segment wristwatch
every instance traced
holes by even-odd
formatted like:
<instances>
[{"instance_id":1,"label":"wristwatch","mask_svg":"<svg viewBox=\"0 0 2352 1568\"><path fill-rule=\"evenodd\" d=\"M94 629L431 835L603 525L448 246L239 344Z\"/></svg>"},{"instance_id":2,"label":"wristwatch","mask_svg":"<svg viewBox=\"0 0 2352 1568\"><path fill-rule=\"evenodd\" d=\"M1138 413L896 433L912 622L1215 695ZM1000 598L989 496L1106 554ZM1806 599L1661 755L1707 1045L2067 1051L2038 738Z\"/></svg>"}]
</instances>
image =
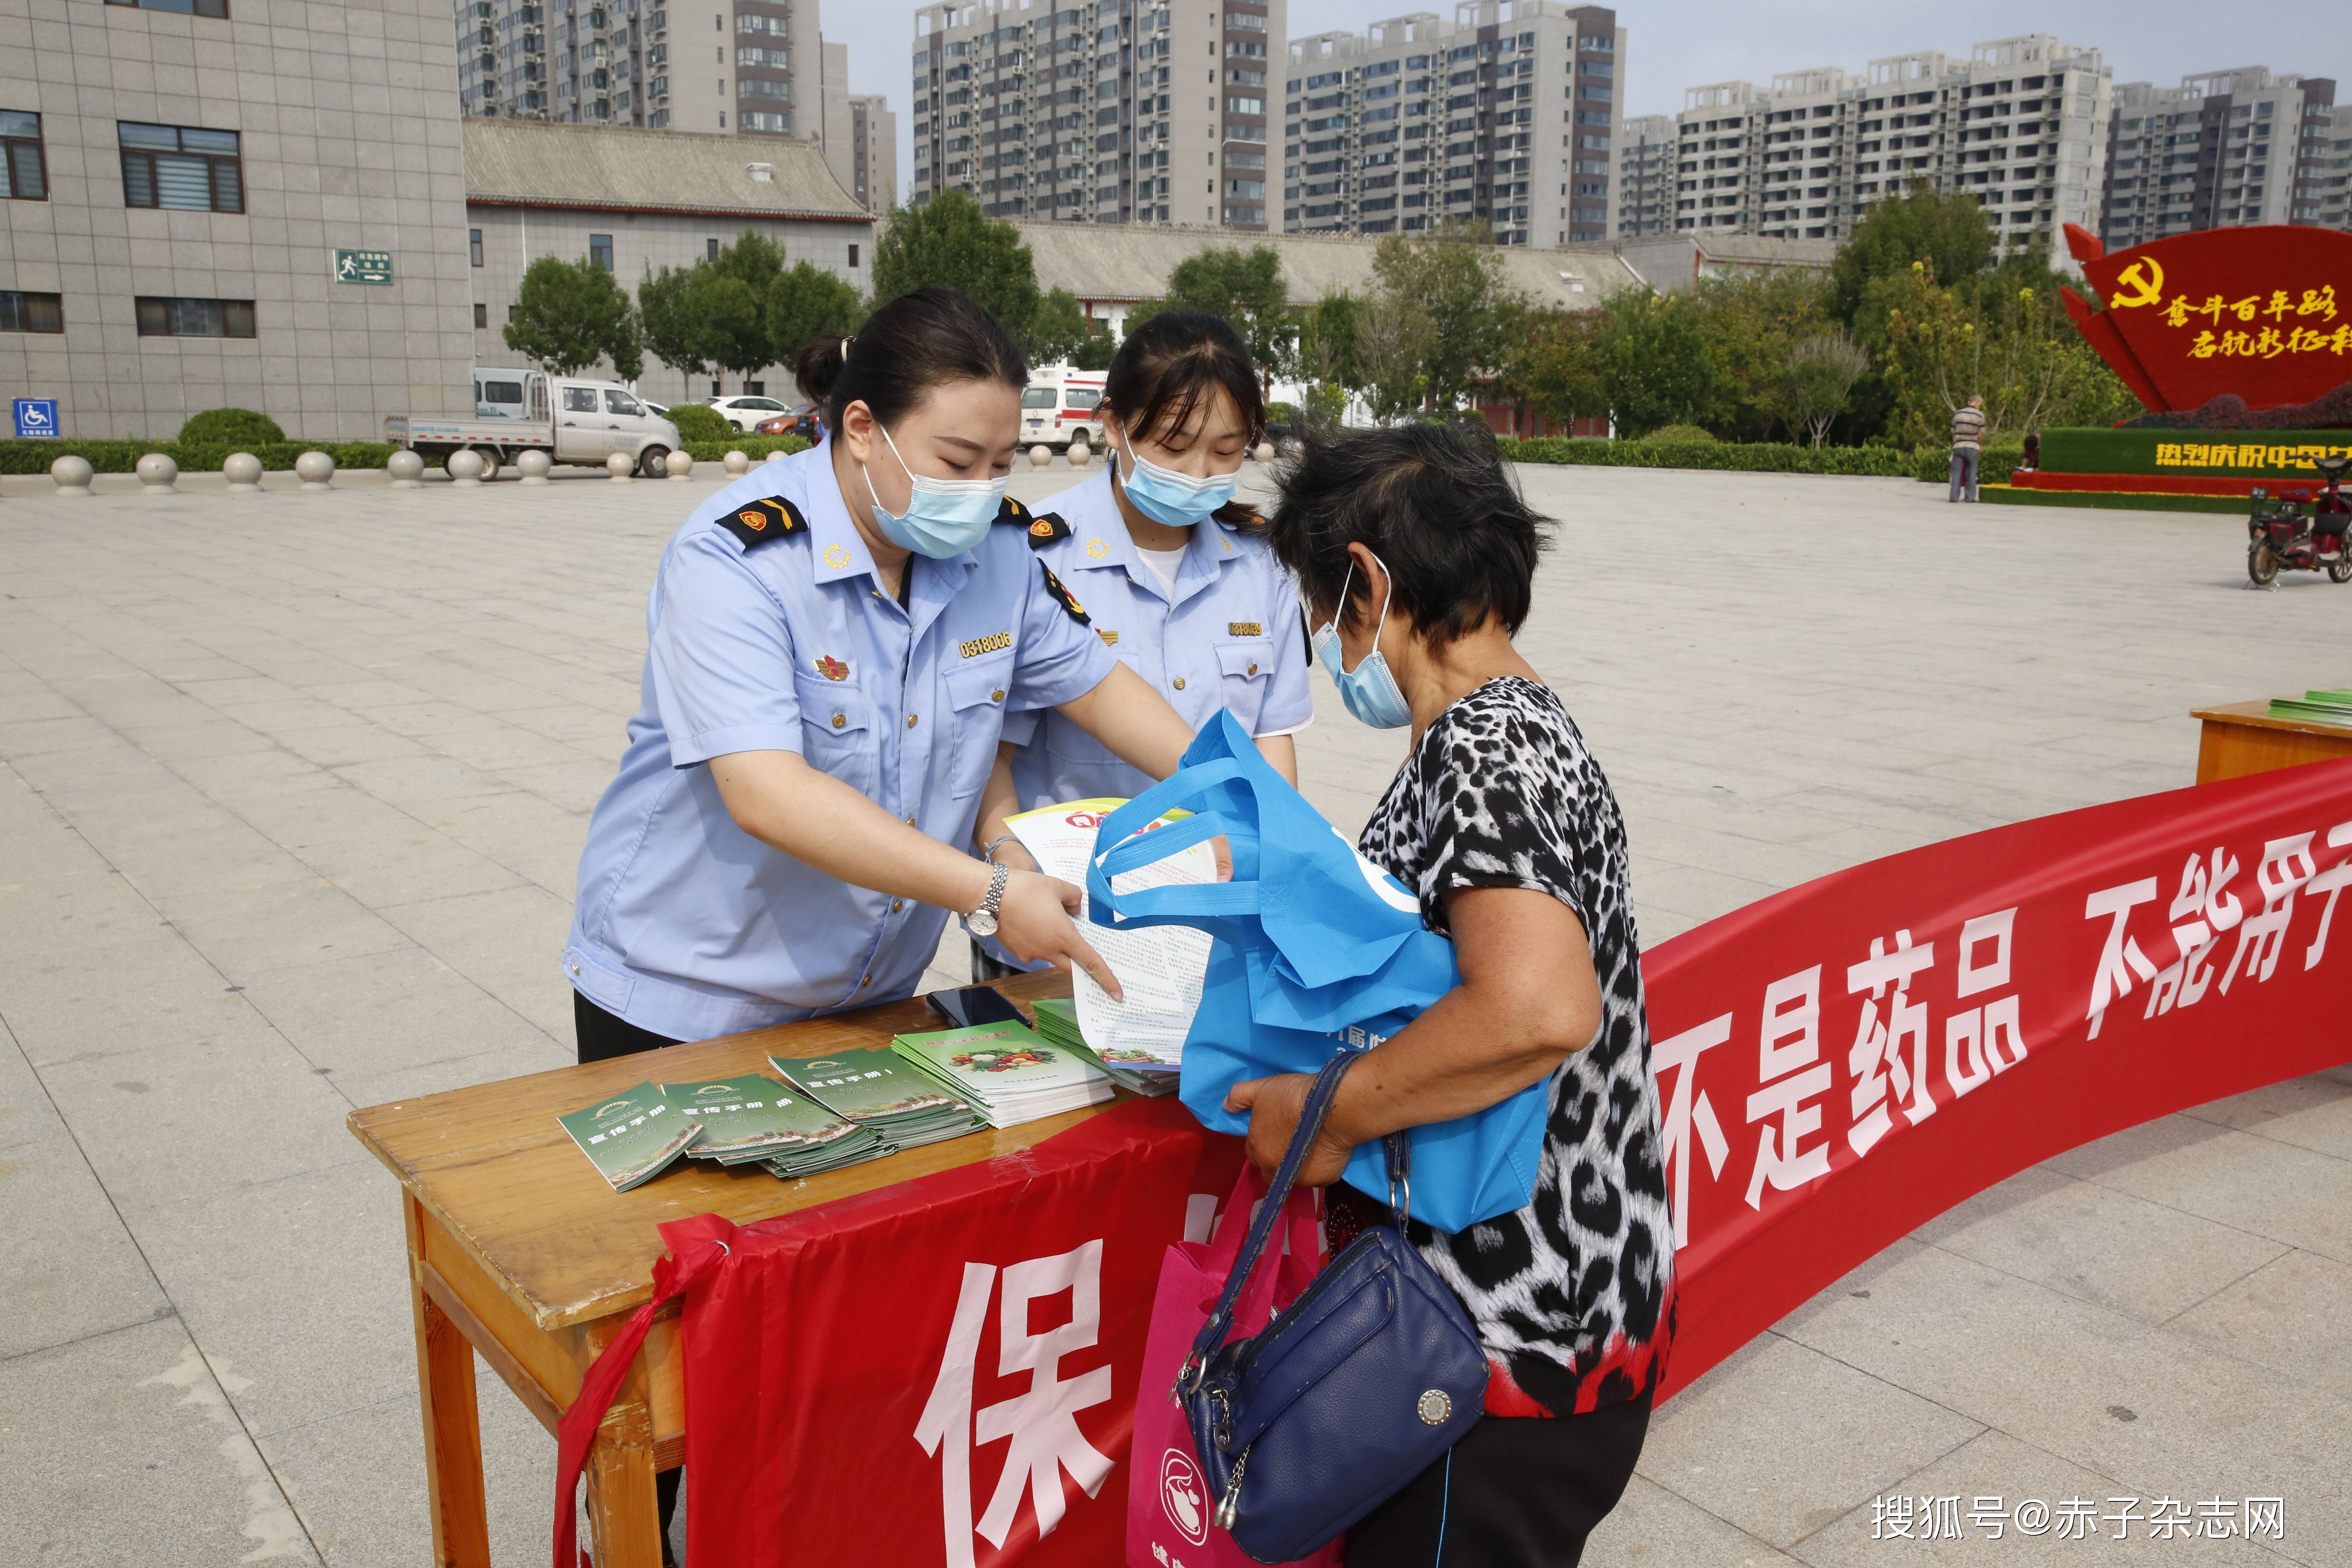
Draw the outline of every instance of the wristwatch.
<instances>
[{"instance_id":1,"label":"wristwatch","mask_svg":"<svg viewBox=\"0 0 2352 1568\"><path fill-rule=\"evenodd\" d=\"M1009 879L1010 868L1003 864L996 864L985 896L979 906L963 918L964 926L971 935L983 938L994 935L999 928L999 912L1002 898Z\"/></svg>"}]
</instances>

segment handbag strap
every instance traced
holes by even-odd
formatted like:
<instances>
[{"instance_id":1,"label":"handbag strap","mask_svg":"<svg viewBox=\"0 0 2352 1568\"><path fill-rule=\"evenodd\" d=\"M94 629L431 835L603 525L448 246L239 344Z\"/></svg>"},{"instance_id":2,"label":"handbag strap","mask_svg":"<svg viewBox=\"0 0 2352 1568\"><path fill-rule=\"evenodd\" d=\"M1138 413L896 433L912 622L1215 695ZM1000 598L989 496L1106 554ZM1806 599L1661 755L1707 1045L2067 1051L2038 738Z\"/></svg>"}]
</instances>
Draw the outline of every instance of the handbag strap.
<instances>
[{"instance_id":1,"label":"handbag strap","mask_svg":"<svg viewBox=\"0 0 2352 1568\"><path fill-rule=\"evenodd\" d=\"M1243 1286L1256 1265L1296 1182L1297 1174L1320 1130L1344 1075L1361 1052L1342 1051L1335 1055L1318 1073L1289 1144L1216 1304L1195 1341L1193 1351L1179 1375L1179 1391L1189 1392L1183 1385L1197 1379L1197 1369L1204 1369L1207 1358L1223 1343Z\"/></svg>"}]
</instances>

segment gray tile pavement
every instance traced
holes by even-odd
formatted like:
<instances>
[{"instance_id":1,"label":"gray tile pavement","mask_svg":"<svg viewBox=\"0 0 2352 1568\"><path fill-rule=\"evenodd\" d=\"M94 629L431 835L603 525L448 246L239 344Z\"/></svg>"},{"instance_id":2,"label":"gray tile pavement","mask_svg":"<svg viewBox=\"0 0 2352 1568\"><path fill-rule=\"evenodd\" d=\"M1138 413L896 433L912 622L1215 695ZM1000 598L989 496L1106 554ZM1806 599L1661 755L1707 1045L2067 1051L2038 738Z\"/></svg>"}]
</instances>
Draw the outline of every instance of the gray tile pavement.
<instances>
[{"instance_id":1,"label":"gray tile pavement","mask_svg":"<svg viewBox=\"0 0 2352 1568\"><path fill-rule=\"evenodd\" d=\"M53 497L44 479L0 481L0 1537L36 1563L426 1561L420 1448L393 1186L341 1128L352 1107L545 1068L570 1059L569 996L557 968L582 834L635 701L646 592L663 538L712 483L615 485L586 476L547 487L395 491L355 479L331 494ZM1587 1557L1594 1564L1849 1563L1896 1550L1958 1564L2182 1555L2215 1564L2351 1563L2352 1068L2168 1117L2046 1163L1942 1215L1810 1303L1658 1414L1640 1476ZM1521 645L1577 714L1626 807L1642 932L1653 942L1764 894L1867 858L2011 820L2185 784L2194 770L2192 706L2352 679L2337 633L2351 601L2316 580L2250 592L2231 518L1956 508L1904 481L1533 468L1525 484L1559 528ZM1876 1542L1871 1500L1882 1492L2106 1496L2286 1496L2284 1542ZM487 1374L483 1400L498 1561L541 1561L553 1446ZM1345 830L1360 826L1402 756L1402 739L1354 726L1318 678L1318 722L1300 741L1306 791ZM961 939L944 942L931 984L961 979ZM1024 473L1015 492L1034 501L1069 480Z\"/></svg>"}]
</instances>

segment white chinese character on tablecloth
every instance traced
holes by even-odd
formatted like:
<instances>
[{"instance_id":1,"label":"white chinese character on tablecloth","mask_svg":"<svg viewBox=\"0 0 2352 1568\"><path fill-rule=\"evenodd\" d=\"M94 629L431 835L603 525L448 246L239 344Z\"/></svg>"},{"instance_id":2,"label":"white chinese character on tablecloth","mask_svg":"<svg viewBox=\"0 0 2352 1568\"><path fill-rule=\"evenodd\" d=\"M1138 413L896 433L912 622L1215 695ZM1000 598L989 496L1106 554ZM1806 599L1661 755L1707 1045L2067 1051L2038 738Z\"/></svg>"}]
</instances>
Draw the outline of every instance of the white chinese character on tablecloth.
<instances>
[{"instance_id":1,"label":"white chinese character on tablecloth","mask_svg":"<svg viewBox=\"0 0 2352 1568\"><path fill-rule=\"evenodd\" d=\"M2168 908L2178 955L2153 981L2144 1017L2152 1017L2200 1002L2213 978L2208 962L2222 935L2238 926L2243 917L2242 904L2228 889L2240 871L2239 862L2221 846L2210 851L2210 864L2192 852L2185 860L2179 890Z\"/></svg>"},{"instance_id":2,"label":"white chinese character on tablecloth","mask_svg":"<svg viewBox=\"0 0 2352 1568\"><path fill-rule=\"evenodd\" d=\"M1789 1191L1830 1173L1827 1140L1801 1151L1800 1141L1822 1130L1822 1107L1805 1102L1827 1091L1832 1082L1832 1064L1819 1060L1820 965L1771 983L1765 994L1759 1051L1759 1082L1764 1086L1748 1097L1746 1120L1751 1124L1765 1121L1745 1199L1751 1208L1760 1209L1760 1193L1767 1180L1775 1190ZM1780 1119L1777 1128L1766 1119L1777 1116Z\"/></svg>"},{"instance_id":3,"label":"white chinese character on tablecloth","mask_svg":"<svg viewBox=\"0 0 2352 1568\"><path fill-rule=\"evenodd\" d=\"M1856 1155L1864 1155L1892 1129L1887 1092L1891 1078L1895 1095L1909 1123L1916 1124L1933 1113L1937 1106L1927 1082L1928 1016L1926 1003L1912 1000L1906 990L1914 976L1934 965L1934 943L1913 944L1908 929L1896 931L1895 949L1889 952L1883 938L1872 939L1870 957L1846 969L1848 994L1869 990L1848 1058L1853 1120L1846 1136ZM1883 998L1888 1010L1882 1020L1879 1009ZM1904 1058L1905 1042L1910 1045L1910 1059Z\"/></svg>"},{"instance_id":4,"label":"white chinese character on tablecloth","mask_svg":"<svg viewBox=\"0 0 2352 1568\"><path fill-rule=\"evenodd\" d=\"M2096 1038L2104 1023L2104 1013L2111 1001L2130 994L2136 974L2141 982L2155 980L2158 971L2126 931L2131 909L2158 898L2157 880L2151 877L2131 883L2093 892L2085 900L2084 920L2106 916L2111 918L2093 985L2088 1013L2087 1038Z\"/></svg>"},{"instance_id":5,"label":"white chinese character on tablecloth","mask_svg":"<svg viewBox=\"0 0 2352 1568\"><path fill-rule=\"evenodd\" d=\"M2219 985L2225 995L2241 972L2260 982L2266 982L2274 972L2292 918L2296 894L2314 876L2317 868L2309 850L2314 833L2308 832L2267 841L2256 878L2263 900L2262 911L2244 920L2239 930L2239 940Z\"/></svg>"},{"instance_id":6,"label":"white chinese character on tablecloth","mask_svg":"<svg viewBox=\"0 0 2352 1568\"><path fill-rule=\"evenodd\" d=\"M2327 896L2314 939L2304 952L2304 967L2306 971L2317 966L2323 957L2337 897L2347 885L2352 885L2352 854L2312 878L2302 889L2306 896L2315 897L2324 892ZM2326 840L2329 848L2341 848L2352 843L2352 821L2330 828Z\"/></svg>"},{"instance_id":7,"label":"white chinese character on tablecloth","mask_svg":"<svg viewBox=\"0 0 2352 1568\"><path fill-rule=\"evenodd\" d=\"M1653 1079L1662 1079L1670 1070L1675 1073L1672 1090L1663 1097L1664 1106L1662 1129L1664 1156L1669 1171L1675 1247L1678 1249L1688 1244L1690 1141L1694 1131L1705 1151L1712 1176L1719 1177L1730 1148L1706 1094L1695 1089L1699 1058L1705 1051L1729 1039L1734 1015L1727 1013L1652 1047Z\"/></svg>"},{"instance_id":8,"label":"white chinese character on tablecloth","mask_svg":"<svg viewBox=\"0 0 2352 1568\"><path fill-rule=\"evenodd\" d=\"M2023 1061L2026 1050L2021 1029L2018 996L2011 993L1949 1016L1945 1025L1945 1076L1956 1097L1968 1094L1997 1074ZM2012 931L2017 908L1969 919L1964 924L1958 940L1957 996L1963 1000L1984 992L2004 989L2011 981ZM1991 956L1982 956L1989 943Z\"/></svg>"}]
</instances>

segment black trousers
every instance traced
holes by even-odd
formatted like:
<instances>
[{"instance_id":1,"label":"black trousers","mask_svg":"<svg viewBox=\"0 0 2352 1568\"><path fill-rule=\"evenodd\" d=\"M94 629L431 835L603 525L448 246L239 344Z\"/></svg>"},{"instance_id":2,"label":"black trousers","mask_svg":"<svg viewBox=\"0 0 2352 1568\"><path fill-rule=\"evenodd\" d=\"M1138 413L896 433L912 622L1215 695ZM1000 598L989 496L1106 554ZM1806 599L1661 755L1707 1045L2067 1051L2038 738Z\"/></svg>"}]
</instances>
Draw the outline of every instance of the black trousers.
<instances>
[{"instance_id":1,"label":"black trousers","mask_svg":"<svg viewBox=\"0 0 2352 1568\"><path fill-rule=\"evenodd\" d=\"M1591 1413L1552 1419L1486 1416L1447 1454L1349 1531L1345 1559L1347 1568L1577 1568L1589 1532L1616 1506L1633 1474L1646 1435L1651 1403L1646 1397Z\"/></svg>"},{"instance_id":2,"label":"black trousers","mask_svg":"<svg viewBox=\"0 0 2352 1568\"><path fill-rule=\"evenodd\" d=\"M606 1060L664 1047L679 1042L644 1029L605 1011L574 990L574 1012L577 1059L583 1063ZM675 1562L668 1538L678 1499L683 1468L656 1473L656 1489L665 1565Z\"/></svg>"}]
</instances>

